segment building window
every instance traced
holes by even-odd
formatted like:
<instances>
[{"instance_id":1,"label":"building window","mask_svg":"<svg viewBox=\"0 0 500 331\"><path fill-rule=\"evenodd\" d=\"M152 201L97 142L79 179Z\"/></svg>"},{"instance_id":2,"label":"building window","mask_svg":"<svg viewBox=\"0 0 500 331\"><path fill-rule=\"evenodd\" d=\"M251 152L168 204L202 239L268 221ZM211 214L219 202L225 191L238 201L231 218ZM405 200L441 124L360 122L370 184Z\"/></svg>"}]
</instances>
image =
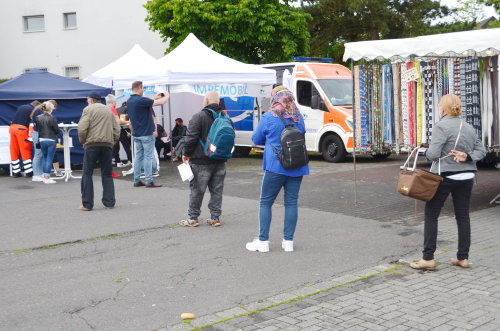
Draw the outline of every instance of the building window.
<instances>
[{"instance_id":1,"label":"building window","mask_svg":"<svg viewBox=\"0 0 500 331\"><path fill-rule=\"evenodd\" d=\"M78 80L80 79L80 67L78 66L69 66L65 67L65 75L66 77Z\"/></svg>"},{"instance_id":2,"label":"building window","mask_svg":"<svg viewBox=\"0 0 500 331\"><path fill-rule=\"evenodd\" d=\"M74 12L70 13L64 13L64 29L73 29L77 28L77 26L76 13Z\"/></svg>"},{"instance_id":3,"label":"building window","mask_svg":"<svg viewBox=\"0 0 500 331\"><path fill-rule=\"evenodd\" d=\"M48 68L44 67L33 67L31 68L26 68L24 69L24 73L25 73L31 70L40 70L46 72L48 71Z\"/></svg>"},{"instance_id":4,"label":"building window","mask_svg":"<svg viewBox=\"0 0 500 331\"><path fill-rule=\"evenodd\" d=\"M34 16L23 16L24 33L25 32L37 32L44 31L45 29L44 19L44 15L36 15Z\"/></svg>"}]
</instances>

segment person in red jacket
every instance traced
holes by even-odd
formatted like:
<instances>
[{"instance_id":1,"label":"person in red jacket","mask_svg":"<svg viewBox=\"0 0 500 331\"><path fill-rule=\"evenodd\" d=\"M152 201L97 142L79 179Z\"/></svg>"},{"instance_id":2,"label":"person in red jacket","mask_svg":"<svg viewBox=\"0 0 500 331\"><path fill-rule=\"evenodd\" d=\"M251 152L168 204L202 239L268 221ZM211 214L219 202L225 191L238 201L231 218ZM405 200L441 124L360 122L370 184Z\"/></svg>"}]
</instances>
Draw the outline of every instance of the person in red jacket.
<instances>
[{"instance_id":1,"label":"person in red jacket","mask_svg":"<svg viewBox=\"0 0 500 331\"><path fill-rule=\"evenodd\" d=\"M32 163L32 142L28 140L29 135L30 115L33 109L38 105L41 105L39 101L36 100L31 103L19 106L13 118L9 129L10 137L10 147L12 176L15 177L22 177L21 170L21 162L26 176L29 177L33 176Z\"/></svg>"}]
</instances>

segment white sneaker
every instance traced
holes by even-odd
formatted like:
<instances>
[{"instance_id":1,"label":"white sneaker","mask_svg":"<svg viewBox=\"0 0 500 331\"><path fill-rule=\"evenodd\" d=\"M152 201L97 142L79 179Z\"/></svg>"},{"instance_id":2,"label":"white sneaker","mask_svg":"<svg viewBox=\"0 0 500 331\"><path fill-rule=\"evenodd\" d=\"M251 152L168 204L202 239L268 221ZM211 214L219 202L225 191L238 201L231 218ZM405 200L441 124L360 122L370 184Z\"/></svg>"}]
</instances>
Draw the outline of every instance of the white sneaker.
<instances>
[{"instance_id":1,"label":"white sneaker","mask_svg":"<svg viewBox=\"0 0 500 331\"><path fill-rule=\"evenodd\" d=\"M121 162L119 162L119 164L118 162L116 166L119 168L121 168L125 167L125 164Z\"/></svg>"},{"instance_id":2,"label":"white sneaker","mask_svg":"<svg viewBox=\"0 0 500 331\"><path fill-rule=\"evenodd\" d=\"M293 241L289 240L284 240L283 238L282 244L282 248L283 248L285 252L293 252Z\"/></svg>"},{"instance_id":3,"label":"white sneaker","mask_svg":"<svg viewBox=\"0 0 500 331\"><path fill-rule=\"evenodd\" d=\"M33 175L32 180L34 182L43 182L43 177L39 175Z\"/></svg>"},{"instance_id":4,"label":"white sneaker","mask_svg":"<svg viewBox=\"0 0 500 331\"><path fill-rule=\"evenodd\" d=\"M153 174L152 172L152 177L159 177L160 176L159 172L154 172Z\"/></svg>"},{"instance_id":5,"label":"white sneaker","mask_svg":"<svg viewBox=\"0 0 500 331\"><path fill-rule=\"evenodd\" d=\"M56 182L56 181L50 178L43 178L44 185L45 184L55 184Z\"/></svg>"},{"instance_id":6,"label":"white sneaker","mask_svg":"<svg viewBox=\"0 0 500 331\"><path fill-rule=\"evenodd\" d=\"M253 241L246 244L246 249L250 251L269 252L269 241L262 241L257 238L253 240Z\"/></svg>"}]
</instances>

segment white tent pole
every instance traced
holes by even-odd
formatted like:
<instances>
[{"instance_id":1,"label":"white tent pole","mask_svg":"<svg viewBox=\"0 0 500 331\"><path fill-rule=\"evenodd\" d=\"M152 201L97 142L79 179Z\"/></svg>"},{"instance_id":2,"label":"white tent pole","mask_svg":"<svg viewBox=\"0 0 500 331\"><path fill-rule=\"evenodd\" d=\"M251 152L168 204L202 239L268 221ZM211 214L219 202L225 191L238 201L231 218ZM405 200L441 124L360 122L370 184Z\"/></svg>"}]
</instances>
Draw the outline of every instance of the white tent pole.
<instances>
[{"instance_id":1,"label":"white tent pole","mask_svg":"<svg viewBox=\"0 0 500 331\"><path fill-rule=\"evenodd\" d=\"M168 113L169 113L168 117L169 131L169 135L173 134L172 133L171 111L171 98L172 96L170 92L170 87L171 86L167 85L167 91L169 95L168 102ZM170 151L171 155L170 157L171 163L174 158L173 153L173 137L170 137ZM162 113L163 111L163 105L162 107Z\"/></svg>"},{"instance_id":2,"label":"white tent pole","mask_svg":"<svg viewBox=\"0 0 500 331\"><path fill-rule=\"evenodd\" d=\"M354 203L356 207L357 205L357 181L356 158L356 117L355 88L355 84L354 67L353 60L351 60L351 64L352 84L352 100L353 122L353 161L354 183Z\"/></svg>"}]
</instances>

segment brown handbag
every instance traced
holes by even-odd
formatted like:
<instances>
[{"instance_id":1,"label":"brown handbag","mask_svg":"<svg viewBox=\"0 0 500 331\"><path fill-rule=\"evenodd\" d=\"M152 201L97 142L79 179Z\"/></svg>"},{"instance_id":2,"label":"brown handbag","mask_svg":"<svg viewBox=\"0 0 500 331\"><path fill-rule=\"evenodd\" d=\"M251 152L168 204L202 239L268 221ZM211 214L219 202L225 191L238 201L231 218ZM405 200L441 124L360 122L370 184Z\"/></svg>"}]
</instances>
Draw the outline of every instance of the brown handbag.
<instances>
[{"instance_id":1,"label":"brown handbag","mask_svg":"<svg viewBox=\"0 0 500 331\"><path fill-rule=\"evenodd\" d=\"M397 191L403 195L427 202L433 198L440 184L443 180L442 176L427 171L416 168L419 147L415 147L409 155L404 165L400 169L400 173L398 182ZM406 168L413 154L416 154L412 168ZM456 148L461 132L463 122L461 121L459 130L455 144L454 149ZM441 159L448 157L449 155L438 159L438 174L441 174L440 163Z\"/></svg>"},{"instance_id":2,"label":"brown handbag","mask_svg":"<svg viewBox=\"0 0 500 331\"><path fill-rule=\"evenodd\" d=\"M430 201L434 196L443 178L440 176L424 170L412 168L412 169L404 167L400 169L397 191L402 194L423 201Z\"/></svg>"}]
</instances>

